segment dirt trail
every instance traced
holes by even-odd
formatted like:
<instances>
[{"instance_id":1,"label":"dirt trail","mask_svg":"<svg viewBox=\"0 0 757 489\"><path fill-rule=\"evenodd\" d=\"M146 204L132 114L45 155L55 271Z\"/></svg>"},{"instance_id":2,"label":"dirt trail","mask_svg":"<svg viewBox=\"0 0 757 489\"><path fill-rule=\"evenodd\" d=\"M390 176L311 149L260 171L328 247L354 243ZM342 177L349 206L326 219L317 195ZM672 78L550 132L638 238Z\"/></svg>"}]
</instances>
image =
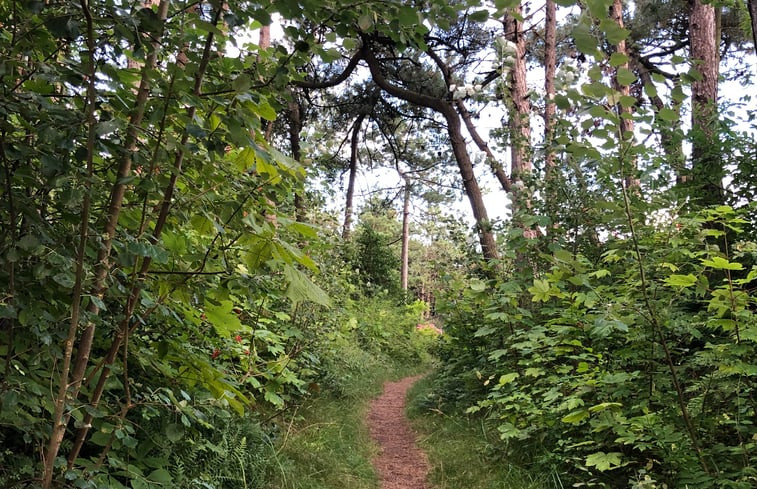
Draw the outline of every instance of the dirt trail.
<instances>
[{"instance_id":1,"label":"dirt trail","mask_svg":"<svg viewBox=\"0 0 757 489\"><path fill-rule=\"evenodd\" d=\"M372 438L380 445L380 452L373 462L379 474L381 489L431 489L425 481L429 470L426 456L416 445L416 435L410 428L404 413L406 392L421 376L404 378L397 382L386 382L383 394L371 403L367 421Z\"/></svg>"}]
</instances>

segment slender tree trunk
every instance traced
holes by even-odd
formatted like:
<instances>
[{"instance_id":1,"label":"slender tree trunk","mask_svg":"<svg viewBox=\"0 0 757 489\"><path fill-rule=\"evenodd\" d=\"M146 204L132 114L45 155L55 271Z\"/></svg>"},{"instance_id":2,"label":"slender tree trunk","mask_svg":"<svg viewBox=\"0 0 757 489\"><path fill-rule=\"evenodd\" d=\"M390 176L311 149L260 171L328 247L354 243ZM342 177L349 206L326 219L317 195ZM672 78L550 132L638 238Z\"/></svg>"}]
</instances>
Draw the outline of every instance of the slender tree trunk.
<instances>
[{"instance_id":1,"label":"slender tree trunk","mask_svg":"<svg viewBox=\"0 0 757 489\"><path fill-rule=\"evenodd\" d=\"M447 109L441 114L445 117L453 153L456 159L466 194L470 203L476 224L483 255L486 260L495 260L499 258L496 243L489 218L473 168L472 164L461 129L460 119L458 114L450 104Z\"/></svg>"},{"instance_id":2,"label":"slender tree trunk","mask_svg":"<svg viewBox=\"0 0 757 489\"><path fill-rule=\"evenodd\" d=\"M513 15L506 15L503 22L506 38L515 44L516 50L513 68L510 73L510 90L512 109L510 120L511 129L510 135L512 167L511 176L512 180L520 180L523 174L531 171L532 167L530 156L530 125L531 105L528 93L526 74L526 40L522 30L524 24ZM514 13L520 15L523 8L519 5Z\"/></svg>"},{"instance_id":3,"label":"slender tree trunk","mask_svg":"<svg viewBox=\"0 0 757 489\"><path fill-rule=\"evenodd\" d=\"M544 88L545 92L545 105L543 117L544 121L545 174L545 201L548 214L554 226L558 223L557 211L558 207L557 203L558 199L555 179L556 163L556 157L554 147L556 106L554 99L556 93L555 84L556 67L557 63L556 48L557 41L556 34L557 29L556 12L556 5L554 0L547 0L545 6L545 28L544 32L545 54L544 60L545 76Z\"/></svg>"},{"instance_id":4,"label":"slender tree trunk","mask_svg":"<svg viewBox=\"0 0 757 489\"><path fill-rule=\"evenodd\" d=\"M619 146L619 151L624 152L624 148L628 148L633 145L634 135L634 123L632 117L632 107L617 101L615 105L615 110L619 117L619 135L622 142ZM615 74L613 78L613 88L619 93L621 97L626 97L630 96L630 85L620 83L618 73L622 71L629 70L629 52L627 48L627 44L625 40L621 40L615 46L615 52L626 56L626 61L618 65L615 70ZM627 188L638 187L640 183L636 175L636 158L621 153L621 157L623 164L623 178ZM623 4L622 0L615 0L610 8L610 16L615 23L622 29L624 28L623 11Z\"/></svg>"},{"instance_id":5,"label":"slender tree trunk","mask_svg":"<svg viewBox=\"0 0 757 489\"><path fill-rule=\"evenodd\" d=\"M723 170L716 139L718 82L719 70L719 59L717 37L716 15L714 7L699 0L693 0L689 20L691 58L700 76L692 83L692 126L694 133L694 139L692 143L692 197L702 205L722 204L725 200L722 185Z\"/></svg>"},{"instance_id":6,"label":"slender tree trunk","mask_svg":"<svg viewBox=\"0 0 757 489\"><path fill-rule=\"evenodd\" d=\"M94 169L94 163L96 131L95 111L96 107L96 67L94 23L88 0L82 0L81 7L87 22L86 35L89 63L88 82L86 97L86 109L87 139L86 148L87 172L86 189L82 209L74 286L73 291L71 315L68 332L65 343L58 388L54 403L51 435L42 460L43 469L41 485L43 489L47 489L51 486L55 467L55 462L66 431L69 417L65 412L65 406L69 396L69 376L73 355L73 349L81 316L81 301L83 289L84 265L89 225L90 202L90 184Z\"/></svg>"},{"instance_id":7,"label":"slender tree trunk","mask_svg":"<svg viewBox=\"0 0 757 489\"><path fill-rule=\"evenodd\" d=\"M289 131L290 147L292 158L301 163L301 157L300 134L303 126L302 115L298 98L296 93L290 91L292 99L288 104L289 114ZM295 217L297 222L304 222L306 212L303 194L304 190L304 181L303 185L295 191L294 201L295 209Z\"/></svg>"},{"instance_id":8,"label":"slender tree trunk","mask_svg":"<svg viewBox=\"0 0 757 489\"><path fill-rule=\"evenodd\" d=\"M409 223L411 187L410 181L405 175L404 180L405 182L403 208L402 237L401 260L401 289L406 292L408 288L409 248Z\"/></svg>"},{"instance_id":9,"label":"slender tree trunk","mask_svg":"<svg viewBox=\"0 0 757 489\"><path fill-rule=\"evenodd\" d=\"M359 142L359 133L366 114L362 113L356 119L353 125L351 139L349 168L348 175L348 183L345 202L345 213L342 232L343 239L346 240L350 238L354 203L353 203L358 160Z\"/></svg>"}]
</instances>

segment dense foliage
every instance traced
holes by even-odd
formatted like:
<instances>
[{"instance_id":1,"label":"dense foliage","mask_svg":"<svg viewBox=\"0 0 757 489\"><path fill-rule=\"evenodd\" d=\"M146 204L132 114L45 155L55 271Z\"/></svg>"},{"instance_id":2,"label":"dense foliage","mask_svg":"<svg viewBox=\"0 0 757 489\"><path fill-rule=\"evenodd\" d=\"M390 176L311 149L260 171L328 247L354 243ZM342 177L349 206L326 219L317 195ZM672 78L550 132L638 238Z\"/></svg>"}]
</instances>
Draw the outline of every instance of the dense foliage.
<instances>
[{"instance_id":1,"label":"dense foliage","mask_svg":"<svg viewBox=\"0 0 757 489\"><path fill-rule=\"evenodd\" d=\"M755 409L757 256L754 122L751 97L718 99L719 79L732 92L752 87L748 14L754 3L574 1L547 2L535 15L520 1L353 2L121 0L0 2L0 370L0 484L4 487L266 487L287 435L285 417L313 396L351 397L383 368L426 365L431 345L441 360L426 407L458 410L481 422L486 455L498 464L503 458L555 486L748 488L757 482ZM353 227L354 177L367 162L397 175L402 188L372 189ZM510 207L507 222L490 220L478 179L486 170ZM443 209L456 194L466 197L475 221L470 233ZM349 177L343 224L333 184L342 169ZM478 133L477 124L502 117L489 135ZM282 25L275 44L265 38L274 19ZM400 262L411 274L407 291L400 283ZM427 222L408 224L411 206ZM545 93L527 82L537 72Z\"/></svg>"}]
</instances>

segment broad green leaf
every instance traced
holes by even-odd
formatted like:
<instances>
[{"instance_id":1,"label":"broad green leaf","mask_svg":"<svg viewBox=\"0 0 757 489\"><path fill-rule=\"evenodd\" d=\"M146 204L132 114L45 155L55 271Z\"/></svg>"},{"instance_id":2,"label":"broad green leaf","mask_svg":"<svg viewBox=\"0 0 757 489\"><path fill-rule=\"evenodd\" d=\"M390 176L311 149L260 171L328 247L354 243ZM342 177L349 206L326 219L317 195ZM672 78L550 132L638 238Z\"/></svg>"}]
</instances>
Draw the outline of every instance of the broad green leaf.
<instances>
[{"instance_id":1,"label":"broad green leaf","mask_svg":"<svg viewBox=\"0 0 757 489\"><path fill-rule=\"evenodd\" d=\"M721 257L714 257L710 260L702 260L702 264L709 267L716 269L735 270L742 270L743 268L742 264L737 262L731 262Z\"/></svg>"},{"instance_id":2,"label":"broad green leaf","mask_svg":"<svg viewBox=\"0 0 757 489\"><path fill-rule=\"evenodd\" d=\"M619 67L617 70L616 78L619 84L624 86L628 86L632 84L637 78L635 74L630 70L624 67Z\"/></svg>"},{"instance_id":3,"label":"broad green leaf","mask_svg":"<svg viewBox=\"0 0 757 489\"><path fill-rule=\"evenodd\" d=\"M697 277L692 274L683 275L677 274L672 274L665 280L665 284L670 286L677 287L689 287L695 285L697 281Z\"/></svg>"},{"instance_id":4,"label":"broad green leaf","mask_svg":"<svg viewBox=\"0 0 757 489\"><path fill-rule=\"evenodd\" d=\"M486 290L487 287L485 282L479 279L475 278L473 278L470 282L470 287L473 291L477 292L481 292L485 290Z\"/></svg>"},{"instance_id":5,"label":"broad green leaf","mask_svg":"<svg viewBox=\"0 0 757 489\"><path fill-rule=\"evenodd\" d=\"M657 116L660 119L667 122L674 122L678 120L679 114L675 111L667 107L664 107L658 111Z\"/></svg>"},{"instance_id":6,"label":"broad green leaf","mask_svg":"<svg viewBox=\"0 0 757 489\"><path fill-rule=\"evenodd\" d=\"M561 420L562 422L567 423L576 424L589 417L590 414L588 410L584 409L574 411L565 416Z\"/></svg>"},{"instance_id":7,"label":"broad green leaf","mask_svg":"<svg viewBox=\"0 0 757 489\"><path fill-rule=\"evenodd\" d=\"M291 266L285 266L283 270L284 276L288 282L288 286L286 292L286 296L294 303L306 301L310 301L323 306L330 306L330 300L327 294L319 287L315 284L302 272Z\"/></svg>"},{"instance_id":8,"label":"broad green leaf","mask_svg":"<svg viewBox=\"0 0 757 489\"><path fill-rule=\"evenodd\" d=\"M223 300L217 305L210 303L206 301L204 310L207 319L214 328L219 336L224 337L230 337L233 333L245 329L238 317L233 311L234 305L231 300Z\"/></svg>"},{"instance_id":9,"label":"broad green leaf","mask_svg":"<svg viewBox=\"0 0 757 489\"><path fill-rule=\"evenodd\" d=\"M589 467L596 467L596 469L602 472L616 468L620 466L622 454L618 452L612 452L608 453L602 452L597 452L586 457L585 465Z\"/></svg>"},{"instance_id":10,"label":"broad green leaf","mask_svg":"<svg viewBox=\"0 0 757 489\"><path fill-rule=\"evenodd\" d=\"M418 24L418 14L416 10L412 7L408 6L401 6L398 11L398 20L401 26L409 27Z\"/></svg>"},{"instance_id":11,"label":"broad green leaf","mask_svg":"<svg viewBox=\"0 0 757 489\"><path fill-rule=\"evenodd\" d=\"M618 67L624 64L628 63L629 59L627 55L623 53L616 52L611 55L609 62L612 67Z\"/></svg>"},{"instance_id":12,"label":"broad green leaf","mask_svg":"<svg viewBox=\"0 0 757 489\"><path fill-rule=\"evenodd\" d=\"M474 22L484 22L489 18L489 14L488 10L480 10L475 12L474 12L469 15L469 19Z\"/></svg>"},{"instance_id":13,"label":"broad green leaf","mask_svg":"<svg viewBox=\"0 0 757 489\"><path fill-rule=\"evenodd\" d=\"M519 373L510 373L503 375L499 378L498 385L503 386L512 382L519 377Z\"/></svg>"},{"instance_id":14,"label":"broad green leaf","mask_svg":"<svg viewBox=\"0 0 757 489\"><path fill-rule=\"evenodd\" d=\"M170 473L166 470L162 468L158 468L149 474L147 477L149 480L164 484L168 484L172 482L172 477Z\"/></svg>"}]
</instances>

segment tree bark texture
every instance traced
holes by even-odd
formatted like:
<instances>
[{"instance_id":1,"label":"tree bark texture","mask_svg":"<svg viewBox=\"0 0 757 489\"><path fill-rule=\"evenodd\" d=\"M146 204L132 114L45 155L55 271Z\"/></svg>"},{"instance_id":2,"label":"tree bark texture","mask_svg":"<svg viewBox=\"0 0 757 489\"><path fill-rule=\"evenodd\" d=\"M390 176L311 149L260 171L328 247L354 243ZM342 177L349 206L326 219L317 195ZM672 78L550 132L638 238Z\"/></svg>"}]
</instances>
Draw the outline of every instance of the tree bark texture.
<instances>
[{"instance_id":1,"label":"tree bark texture","mask_svg":"<svg viewBox=\"0 0 757 489\"><path fill-rule=\"evenodd\" d=\"M692 85L692 128L694 132L694 139L692 143L692 197L702 205L723 204L724 198L722 186L723 169L715 136L718 113L717 108L719 65L719 60L716 19L716 13L714 7L699 0L692 0L689 23L691 59L699 75Z\"/></svg>"},{"instance_id":2,"label":"tree bark texture","mask_svg":"<svg viewBox=\"0 0 757 489\"><path fill-rule=\"evenodd\" d=\"M520 180L523 173L531 171L532 167L530 145L530 126L531 104L528 95L526 76L526 38L523 32L523 23L512 15L506 15L503 22L506 38L515 44L516 48L515 57L510 75L510 91L512 107L510 118L510 136L512 165L511 178L515 180ZM516 14L521 14L523 8L519 5L516 10Z\"/></svg>"},{"instance_id":3,"label":"tree bark texture","mask_svg":"<svg viewBox=\"0 0 757 489\"><path fill-rule=\"evenodd\" d=\"M636 158L624 155L624 148L628 148L633 144L634 136L634 123L631 117L633 108L624 106L617 100L615 107L616 112L619 117L619 136L622 142L618 147L621 152L620 157L622 161L622 169L624 182L627 188L638 187L640 183L636 175ZM615 46L615 52L626 56L627 61L615 67L615 74L613 78L613 88L618 92L621 97L626 97L630 96L630 85L625 85L619 82L618 75L620 71L629 69L629 53L626 41L621 39ZM610 10L610 16L615 23L622 29L624 28L623 11L623 0L614 0Z\"/></svg>"},{"instance_id":4,"label":"tree bark texture","mask_svg":"<svg viewBox=\"0 0 757 489\"><path fill-rule=\"evenodd\" d=\"M409 240L410 242L409 227L410 201L411 193L411 185L410 180L406 177L404 177L405 182L403 206L402 236L401 259L401 288L404 292L408 290L409 252Z\"/></svg>"}]
</instances>

